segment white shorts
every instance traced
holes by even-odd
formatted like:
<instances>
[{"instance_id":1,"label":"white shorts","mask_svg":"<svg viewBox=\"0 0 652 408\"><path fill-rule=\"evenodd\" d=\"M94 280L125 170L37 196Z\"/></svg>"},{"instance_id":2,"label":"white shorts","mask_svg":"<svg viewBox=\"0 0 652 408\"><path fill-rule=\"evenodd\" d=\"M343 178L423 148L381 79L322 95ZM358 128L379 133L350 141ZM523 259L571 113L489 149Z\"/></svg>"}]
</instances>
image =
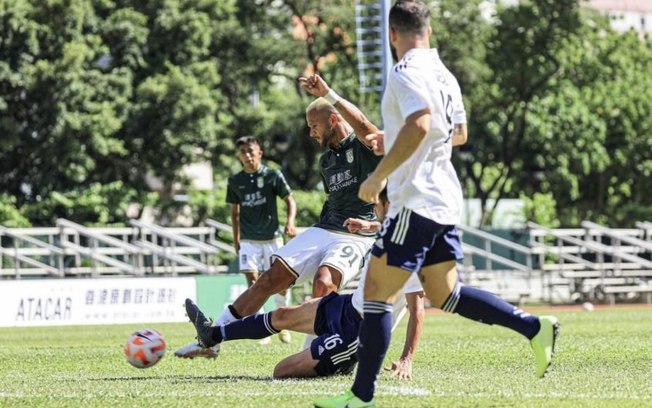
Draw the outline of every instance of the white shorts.
<instances>
[{"instance_id":1,"label":"white shorts","mask_svg":"<svg viewBox=\"0 0 652 408\"><path fill-rule=\"evenodd\" d=\"M239 261L239 269L241 273L263 272L269 269L271 264L271 258L276 251L283 246L283 241L281 237L275 240L265 241L243 240L240 241Z\"/></svg>"},{"instance_id":2,"label":"white shorts","mask_svg":"<svg viewBox=\"0 0 652 408\"><path fill-rule=\"evenodd\" d=\"M297 278L295 284L299 284L312 279L320 266L325 265L331 266L342 273L342 279L340 283L340 288L344 287L349 281L358 275L364 263L365 256L375 241L374 237L364 237L352 234L334 232L316 227L311 227L290 241L273 255L273 260L280 259Z\"/></svg>"}]
</instances>

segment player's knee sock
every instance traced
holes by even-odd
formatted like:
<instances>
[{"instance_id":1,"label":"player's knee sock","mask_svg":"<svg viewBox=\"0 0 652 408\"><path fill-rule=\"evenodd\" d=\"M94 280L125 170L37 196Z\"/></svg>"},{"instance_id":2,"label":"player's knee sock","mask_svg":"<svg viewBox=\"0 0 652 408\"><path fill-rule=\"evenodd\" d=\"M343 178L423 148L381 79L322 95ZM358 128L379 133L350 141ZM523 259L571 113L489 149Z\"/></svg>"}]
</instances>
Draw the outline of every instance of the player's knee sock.
<instances>
[{"instance_id":1,"label":"player's knee sock","mask_svg":"<svg viewBox=\"0 0 652 408\"><path fill-rule=\"evenodd\" d=\"M228 305L228 306L217 319L213 322L212 326L220 326L225 325L236 320L240 319L241 317L235 310L232 305Z\"/></svg>"},{"instance_id":2,"label":"player's knee sock","mask_svg":"<svg viewBox=\"0 0 652 408\"><path fill-rule=\"evenodd\" d=\"M505 327L509 328L531 339L537 334L540 328L540 323L538 318L527 313L489 292L476 288L463 285L458 282L446 301L442 307L442 310L460 315L476 321L492 325L496 324Z\"/></svg>"},{"instance_id":3,"label":"player's knee sock","mask_svg":"<svg viewBox=\"0 0 652 408\"><path fill-rule=\"evenodd\" d=\"M358 361L358 367L354 383L351 389L356 396L364 401L371 401L374 395L375 385L381 366L389 345L391 336L392 316L392 305L384 302L364 301L364 317L359 330L359 344L357 353Z\"/></svg>"},{"instance_id":4,"label":"player's knee sock","mask_svg":"<svg viewBox=\"0 0 652 408\"><path fill-rule=\"evenodd\" d=\"M271 315L273 312L268 313L251 315L239 320L234 321L219 328L222 330L216 330L213 333L214 340L219 341L227 341L241 339L261 339L280 332L274 328L271 323ZM218 331L221 339L216 338Z\"/></svg>"}]
</instances>

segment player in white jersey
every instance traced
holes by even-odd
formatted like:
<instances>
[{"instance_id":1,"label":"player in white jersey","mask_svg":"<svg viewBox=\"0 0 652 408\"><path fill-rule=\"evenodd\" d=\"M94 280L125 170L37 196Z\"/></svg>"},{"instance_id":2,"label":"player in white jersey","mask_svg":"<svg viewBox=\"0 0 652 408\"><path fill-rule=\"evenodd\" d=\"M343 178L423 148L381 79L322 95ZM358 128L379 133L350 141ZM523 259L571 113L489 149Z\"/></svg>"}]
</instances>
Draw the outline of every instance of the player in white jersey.
<instances>
[{"instance_id":1,"label":"player in white jersey","mask_svg":"<svg viewBox=\"0 0 652 408\"><path fill-rule=\"evenodd\" d=\"M433 305L476 321L504 326L521 334L530 340L535 355L537 376L543 377L551 363L558 326L557 318L550 316L535 317L485 291L463 285L458 282L456 266L461 250L461 243L455 226L460 220L462 193L456 173L450 161L452 145L454 141L454 116L464 111L459 105L459 84L440 60L435 50L430 49L429 40L431 33L429 8L419 0L399 1L391 9L389 15L389 39L400 60L390 72L382 104L382 113L385 130L383 143L386 154L374 171L360 187L359 198L369 202L377 202L379 193L388 182L390 209L374 246L364 291L364 317L359 331L358 368L352 389L337 397L317 400L314 406L322 408L351 407L375 407L373 397L377 378L390 341L393 304L400 289L413 274L419 274L426 294ZM466 127L459 116L456 121L461 129Z\"/></svg>"},{"instance_id":2,"label":"player in white jersey","mask_svg":"<svg viewBox=\"0 0 652 408\"><path fill-rule=\"evenodd\" d=\"M211 347L224 341L267 338L281 330L291 330L316 335L309 348L286 358L277 364L274 370L274 378L326 376L352 372L357 361L356 354L358 343L358 333L363 311L363 291L366 269L365 267L358 288L351 294L340 294L333 292L322 298L312 299L298 306L280 308L268 313L252 315L223 325L212 326L199 309L190 299L186 300L186 311L197 331L197 338L202 346ZM402 356L387 369L400 379L412 379L412 362L419 340L425 312L423 306L423 290L417 276L413 275L404 288L405 297L410 315L404 347ZM379 222L356 219L347 219L345 223L350 231L378 231ZM386 211L386 197L381 200L382 204L375 207L380 218ZM397 314L393 319L395 327L401 317Z\"/></svg>"}]
</instances>

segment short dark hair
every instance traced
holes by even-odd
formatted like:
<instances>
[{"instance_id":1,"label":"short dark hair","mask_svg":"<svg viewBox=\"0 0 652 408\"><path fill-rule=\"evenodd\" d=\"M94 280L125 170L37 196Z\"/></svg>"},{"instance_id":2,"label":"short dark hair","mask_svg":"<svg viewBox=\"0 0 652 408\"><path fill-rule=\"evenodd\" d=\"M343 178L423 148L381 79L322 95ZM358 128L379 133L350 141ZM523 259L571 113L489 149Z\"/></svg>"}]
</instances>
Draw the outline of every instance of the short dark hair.
<instances>
[{"instance_id":1,"label":"short dark hair","mask_svg":"<svg viewBox=\"0 0 652 408\"><path fill-rule=\"evenodd\" d=\"M238 138L235 143L236 143L236 147L238 147L242 145L251 144L255 144L259 146L261 146L261 145L259 141L256 137L251 135L246 135L248 136L243 136Z\"/></svg>"},{"instance_id":2,"label":"short dark hair","mask_svg":"<svg viewBox=\"0 0 652 408\"><path fill-rule=\"evenodd\" d=\"M391 7L389 14L389 26L393 28L398 32L402 34L423 34L426 29L430 26L430 11L427 5L418 0L399 0Z\"/></svg>"}]
</instances>

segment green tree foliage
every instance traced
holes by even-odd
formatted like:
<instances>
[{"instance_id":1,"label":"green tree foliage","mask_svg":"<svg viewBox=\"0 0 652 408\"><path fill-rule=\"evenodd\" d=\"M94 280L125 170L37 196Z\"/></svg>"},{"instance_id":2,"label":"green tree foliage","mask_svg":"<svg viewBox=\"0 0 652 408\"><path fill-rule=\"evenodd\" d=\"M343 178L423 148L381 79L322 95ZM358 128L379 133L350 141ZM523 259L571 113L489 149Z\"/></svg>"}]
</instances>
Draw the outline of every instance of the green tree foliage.
<instances>
[{"instance_id":1,"label":"green tree foliage","mask_svg":"<svg viewBox=\"0 0 652 408\"><path fill-rule=\"evenodd\" d=\"M472 93L473 113L470 118L470 139L475 160L465 162L465 172L472 182L476 196L480 199L483 211L481 225L489 224L493 208L488 208L487 203L490 198L495 199L496 206L501 198L508 196L518 197L518 186L512 184L517 173L530 170L532 159L524 154L528 139L530 126L528 115L536 99L551 86L551 80L560 74L561 66L558 55L568 37L572 35L580 24L577 0L538 0L534 1L523 1L513 7L499 7L495 15L496 25L487 42L485 62L492 74L490 80L482 88L482 94Z\"/></svg>"},{"instance_id":2,"label":"green tree foliage","mask_svg":"<svg viewBox=\"0 0 652 408\"><path fill-rule=\"evenodd\" d=\"M356 65L354 2L343 0L42 0L0 0L0 187L4 218L24 226L21 212L35 225L50 225L57 216L85 223L124 223L126 203L152 203L147 175L159 176L164 187L156 203L162 208L179 208L172 200L177 185L188 191L197 221L229 214L220 190L228 175L241 169L234 152L233 139L249 133L262 138L266 160L278 162L294 189L318 190L320 180L315 161L320 149L308 136L304 110L312 98L298 87L296 77L318 72L342 95L360 106L375 124L381 122L378 96L360 93ZM631 225L636 219L651 218L652 153L652 52L650 42L632 33L614 33L604 18L582 10L577 0L524 0L514 7L498 7L493 14L481 0L444 0L432 2L433 44L461 83L469 118L470 142L455 159L468 197L480 197L484 210L483 225L491 223L490 199L526 197L532 216L573 226L585 218L614 225ZM189 188L179 169L200 159L212 162L217 186L213 193L196 193ZM321 192L315 192L306 203L321 202ZM317 215L311 205L307 205L306 220ZM547 212L533 208L540 205L552 207ZM289 150L283 149L279 141L289 142Z\"/></svg>"},{"instance_id":3,"label":"green tree foliage","mask_svg":"<svg viewBox=\"0 0 652 408\"><path fill-rule=\"evenodd\" d=\"M5 194L0 195L0 225L10 228L30 227L31 225L29 221L19 210L16 206L16 201L15 197Z\"/></svg>"},{"instance_id":4,"label":"green tree foliage","mask_svg":"<svg viewBox=\"0 0 652 408\"><path fill-rule=\"evenodd\" d=\"M69 191L64 193L54 191L50 193L41 200L30 204L23 207L22 211L28 219L42 220L44 224L50 226L55 224L57 218L65 218L78 223L101 226L110 224L120 226L125 225L128 218L128 212L133 212L132 217L138 217L140 212L145 206L154 204L159 197L154 193L140 195L132 188L126 187L123 182L117 181L107 184L93 183L85 189Z\"/></svg>"},{"instance_id":5,"label":"green tree foliage","mask_svg":"<svg viewBox=\"0 0 652 408\"><path fill-rule=\"evenodd\" d=\"M610 29L606 19L587 11L579 31L568 38L557 57L560 61L560 74L549 80L549 87L535 97L527 118L529 133L522 149L523 156L530 159L529 166L515 176L515 184L530 196L538 190L552 195L557 203L556 210L562 225L573 226L586 219L615 226L632 226L635 220L650 218L650 168L652 164L652 121L650 117L652 106L650 99L652 83L646 73L652 70L652 49L649 42L642 41L635 32L620 34Z\"/></svg>"}]
</instances>

